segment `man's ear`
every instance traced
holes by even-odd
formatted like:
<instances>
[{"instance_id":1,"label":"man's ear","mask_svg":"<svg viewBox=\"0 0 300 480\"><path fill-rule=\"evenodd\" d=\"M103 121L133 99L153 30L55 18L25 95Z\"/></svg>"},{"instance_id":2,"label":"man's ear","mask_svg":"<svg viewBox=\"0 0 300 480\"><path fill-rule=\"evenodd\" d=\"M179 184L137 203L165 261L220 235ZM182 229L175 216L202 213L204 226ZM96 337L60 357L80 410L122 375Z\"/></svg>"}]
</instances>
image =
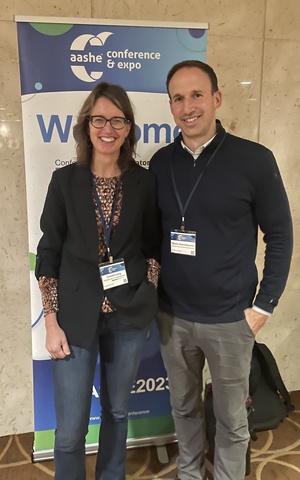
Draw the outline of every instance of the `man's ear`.
<instances>
[{"instance_id":1,"label":"man's ear","mask_svg":"<svg viewBox=\"0 0 300 480\"><path fill-rule=\"evenodd\" d=\"M218 91L214 93L215 105L215 107L216 109L221 107L222 103L222 95L221 91L218 90Z\"/></svg>"}]
</instances>

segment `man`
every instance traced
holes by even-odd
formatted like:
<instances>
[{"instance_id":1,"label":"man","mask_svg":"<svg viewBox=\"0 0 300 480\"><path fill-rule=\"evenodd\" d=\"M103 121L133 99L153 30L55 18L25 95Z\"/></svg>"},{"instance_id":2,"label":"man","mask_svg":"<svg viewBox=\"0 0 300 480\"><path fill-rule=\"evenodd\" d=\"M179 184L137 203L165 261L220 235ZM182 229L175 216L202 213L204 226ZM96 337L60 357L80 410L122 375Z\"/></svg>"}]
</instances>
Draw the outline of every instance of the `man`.
<instances>
[{"instance_id":1,"label":"man","mask_svg":"<svg viewBox=\"0 0 300 480\"><path fill-rule=\"evenodd\" d=\"M223 103L215 73L210 66L199 61L191 60L174 65L168 74L167 83L171 112L181 132L174 142L155 153L149 167L157 175L158 201L161 212L163 234L161 276L159 289L160 309L158 320L163 360L168 373L172 408L179 448L178 480L204 480L205 427L202 400L202 370L207 359L213 386L216 427L214 473L214 480L242 480L245 475L245 460L249 437L245 404L248 394L248 383L253 344L256 335L272 313L284 289L289 271L292 248L292 225L288 202L282 180L272 152L259 144L228 134L216 118L216 111ZM258 227L263 231L266 246L265 261L262 279L259 285L255 263Z\"/></svg>"}]
</instances>

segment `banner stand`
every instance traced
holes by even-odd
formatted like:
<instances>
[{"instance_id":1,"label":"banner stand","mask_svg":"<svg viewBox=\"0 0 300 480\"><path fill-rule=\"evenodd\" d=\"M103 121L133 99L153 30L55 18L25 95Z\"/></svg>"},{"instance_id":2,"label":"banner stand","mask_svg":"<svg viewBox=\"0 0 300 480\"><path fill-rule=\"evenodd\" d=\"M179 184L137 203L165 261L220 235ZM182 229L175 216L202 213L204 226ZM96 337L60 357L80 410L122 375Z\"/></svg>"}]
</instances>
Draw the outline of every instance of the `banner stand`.
<instances>
[{"instance_id":1,"label":"banner stand","mask_svg":"<svg viewBox=\"0 0 300 480\"><path fill-rule=\"evenodd\" d=\"M176 23L44 17L20 17L15 17L18 38L26 180L29 250L33 365L34 407L34 429L33 462L53 458L55 419L51 373L51 363L45 347L45 329L40 294L34 273L37 245L41 235L39 223L46 193L53 170L64 167L76 161L72 130L81 105L97 82L104 81L121 85L127 92L134 106L136 123L137 147L137 163L146 168L151 157L157 149L172 142L179 132L169 109L169 102L165 83L168 71L176 63L190 59L205 61L208 23ZM154 321L146 343L144 353L130 397L129 408L128 448L140 446L156 445L162 458L167 458L166 450L162 446L176 441L170 403L168 381L161 357L157 328ZM101 415L99 398L100 380L99 360L95 372L89 428L86 440L86 453L96 453Z\"/></svg>"}]
</instances>

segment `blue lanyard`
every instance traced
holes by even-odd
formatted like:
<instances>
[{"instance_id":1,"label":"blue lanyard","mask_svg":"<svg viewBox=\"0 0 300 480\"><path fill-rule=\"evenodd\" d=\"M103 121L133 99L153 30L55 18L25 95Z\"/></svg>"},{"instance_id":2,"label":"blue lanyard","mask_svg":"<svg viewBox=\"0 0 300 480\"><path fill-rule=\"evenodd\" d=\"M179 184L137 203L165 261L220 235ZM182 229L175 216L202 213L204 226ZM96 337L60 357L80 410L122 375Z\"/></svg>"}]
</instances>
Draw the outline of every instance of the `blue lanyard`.
<instances>
[{"instance_id":1,"label":"blue lanyard","mask_svg":"<svg viewBox=\"0 0 300 480\"><path fill-rule=\"evenodd\" d=\"M180 210L181 218L181 228L182 232L185 228L185 215L188 207L190 203L191 199L195 192L207 168L220 148L223 143L227 135L225 131L225 133L219 144L210 157L206 164L204 168L200 173L184 205L182 203L177 186L175 180L173 165L173 155L171 161L171 175L173 186L177 201Z\"/></svg>"},{"instance_id":2,"label":"blue lanyard","mask_svg":"<svg viewBox=\"0 0 300 480\"><path fill-rule=\"evenodd\" d=\"M93 190L102 225L103 233L109 261L111 264L113 261L113 257L111 253L110 246L110 240L114 217L116 209L118 196L120 189L122 176L118 182L115 190L113 204L109 224L110 225L106 226L106 222L104 216L101 203L96 187L94 178L92 172L90 172Z\"/></svg>"}]
</instances>

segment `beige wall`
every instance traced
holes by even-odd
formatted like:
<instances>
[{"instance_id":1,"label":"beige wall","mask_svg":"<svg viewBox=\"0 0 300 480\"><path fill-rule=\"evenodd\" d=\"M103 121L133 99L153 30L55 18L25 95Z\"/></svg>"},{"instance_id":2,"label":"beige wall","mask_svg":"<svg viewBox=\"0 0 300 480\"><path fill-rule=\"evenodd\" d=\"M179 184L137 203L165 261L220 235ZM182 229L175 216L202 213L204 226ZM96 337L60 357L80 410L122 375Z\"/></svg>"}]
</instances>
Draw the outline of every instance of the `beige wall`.
<instances>
[{"instance_id":1,"label":"beige wall","mask_svg":"<svg viewBox=\"0 0 300 480\"><path fill-rule=\"evenodd\" d=\"M26 15L149 20L209 23L207 60L215 69L218 75L224 99L219 115L226 128L238 135L261 142L273 150L280 166L290 200L294 220L295 244L291 273L286 290L276 311L259 336L259 341L266 341L276 356L285 381L290 390L300 389L299 363L300 313L299 279L300 241L299 235L300 213L299 209L300 173L300 5L299 0L205 0L104 0L58 0L54 2L31 0L1 0L0 21L0 120L1 243L0 372L0 435L33 431L32 379L31 356L28 256L24 163L17 45L14 15ZM244 86L239 83L246 80L251 81L251 85ZM262 254L260 250L259 261L261 265Z\"/></svg>"}]
</instances>

